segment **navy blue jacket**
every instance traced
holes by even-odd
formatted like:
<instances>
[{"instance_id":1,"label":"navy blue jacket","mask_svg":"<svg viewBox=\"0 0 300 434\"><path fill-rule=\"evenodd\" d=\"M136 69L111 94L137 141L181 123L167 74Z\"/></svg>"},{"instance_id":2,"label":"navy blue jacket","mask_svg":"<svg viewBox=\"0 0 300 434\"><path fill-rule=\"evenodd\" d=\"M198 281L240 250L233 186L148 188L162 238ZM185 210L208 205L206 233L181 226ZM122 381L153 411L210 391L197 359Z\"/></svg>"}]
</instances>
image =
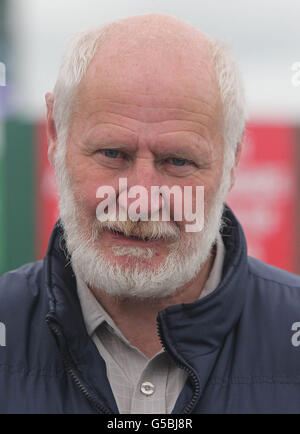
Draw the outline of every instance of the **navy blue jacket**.
<instances>
[{"instance_id":1,"label":"navy blue jacket","mask_svg":"<svg viewBox=\"0 0 300 434\"><path fill-rule=\"evenodd\" d=\"M300 413L300 335L300 278L247 256L245 239L241 227L228 208L226 214L227 227L223 235L226 251L222 282L213 293L194 303L171 306L158 314L158 329L165 348L178 364L189 373L189 377L175 405L173 413ZM53 232L45 259L5 274L0 279L0 413L117 413L118 409L107 378L105 363L86 331L76 289L76 281L68 260L63 240L61 227L57 224Z\"/></svg>"}]
</instances>

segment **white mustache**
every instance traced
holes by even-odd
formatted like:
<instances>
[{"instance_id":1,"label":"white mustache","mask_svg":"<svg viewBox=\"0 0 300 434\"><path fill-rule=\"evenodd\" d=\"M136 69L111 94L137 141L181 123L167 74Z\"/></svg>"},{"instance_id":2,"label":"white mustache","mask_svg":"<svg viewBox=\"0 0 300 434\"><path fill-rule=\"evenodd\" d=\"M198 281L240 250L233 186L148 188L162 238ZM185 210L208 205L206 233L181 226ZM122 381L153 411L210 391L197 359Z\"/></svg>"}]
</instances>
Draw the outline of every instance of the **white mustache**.
<instances>
[{"instance_id":1,"label":"white mustache","mask_svg":"<svg viewBox=\"0 0 300 434\"><path fill-rule=\"evenodd\" d=\"M155 240L162 239L172 241L178 241L181 236L181 231L178 226L174 223L161 222L147 221L148 222L142 221L120 221L102 222L95 220L93 227L93 237L94 239L98 237L100 233L107 230L116 232L120 232L127 236L134 236L146 240Z\"/></svg>"}]
</instances>

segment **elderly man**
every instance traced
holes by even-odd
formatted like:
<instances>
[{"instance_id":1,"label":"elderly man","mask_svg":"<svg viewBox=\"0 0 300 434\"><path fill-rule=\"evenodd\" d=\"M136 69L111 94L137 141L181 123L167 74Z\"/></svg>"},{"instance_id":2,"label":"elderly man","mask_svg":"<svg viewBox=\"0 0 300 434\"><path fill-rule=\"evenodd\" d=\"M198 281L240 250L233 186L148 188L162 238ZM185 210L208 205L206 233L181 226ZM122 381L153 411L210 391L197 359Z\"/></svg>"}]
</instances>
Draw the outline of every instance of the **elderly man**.
<instances>
[{"instance_id":1,"label":"elderly man","mask_svg":"<svg viewBox=\"0 0 300 434\"><path fill-rule=\"evenodd\" d=\"M234 182L246 117L241 82L234 62L225 48L193 27L169 16L147 15L121 20L80 35L73 42L63 61L54 93L46 95L50 160L56 171L60 196L60 219L54 229L45 259L5 275L0 280L0 319L5 328L5 344L0 349L0 412L103 413L284 413L300 411L299 365L300 361L300 312L300 278L247 257L245 239L241 228L230 209L224 205L226 195ZM204 190L204 227L197 231L187 231L187 215L175 220L175 211L197 206L196 189L201 186ZM108 196L98 191L103 185L115 192L115 210L127 210L127 218L99 218L97 210ZM155 204L150 194L154 186L178 189L169 198L170 221L149 218L153 209L160 218L166 202L165 190L160 190ZM131 194L119 186L124 179ZM193 194L179 196L189 186ZM135 207L135 219L128 212Z\"/></svg>"}]
</instances>

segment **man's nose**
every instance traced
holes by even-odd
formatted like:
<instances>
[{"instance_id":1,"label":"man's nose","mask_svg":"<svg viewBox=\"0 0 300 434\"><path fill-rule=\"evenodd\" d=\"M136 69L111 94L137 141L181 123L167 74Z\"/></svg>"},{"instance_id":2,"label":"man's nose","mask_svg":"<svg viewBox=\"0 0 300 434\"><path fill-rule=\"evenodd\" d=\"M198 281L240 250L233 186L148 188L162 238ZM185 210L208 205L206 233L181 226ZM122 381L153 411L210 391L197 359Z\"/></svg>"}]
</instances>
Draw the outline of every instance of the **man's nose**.
<instances>
[{"instance_id":1,"label":"man's nose","mask_svg":"<svg viewBox=\"0 0 300 434\"><path fill-rule=\"evenodd\" d=\"M164 200L161 194L157 190L159 189L152 187L160 187L162 184L162 180L161 176L150 159L137 159L134 165L128 175L125 182L122 183L123 188L120 189L117 202L120 209L127 210L129 216L130 218L130 210L132 210L140 215L141 220L159 219L160 213L164 205Z\"/></svg>"}]
</instances>

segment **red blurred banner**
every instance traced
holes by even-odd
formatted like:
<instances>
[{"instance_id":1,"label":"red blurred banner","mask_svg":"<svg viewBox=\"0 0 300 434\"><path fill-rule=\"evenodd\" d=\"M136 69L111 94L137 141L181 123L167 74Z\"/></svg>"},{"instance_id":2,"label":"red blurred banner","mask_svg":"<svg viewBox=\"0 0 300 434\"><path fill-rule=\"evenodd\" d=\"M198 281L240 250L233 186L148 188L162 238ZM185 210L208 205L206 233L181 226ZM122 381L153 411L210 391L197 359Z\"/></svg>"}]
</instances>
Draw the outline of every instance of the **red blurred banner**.
<instances>
[{"instance_id":1,"label":"red blurred banner","mask_svg":"<svg viewBox=\"0 0 300 434\"><path fill-rule=\"evenodd\" d=\"M248 253L266 262L293 272L298 272L297 244L298 240L297 232L299 223L297 214L298 202L297 189L298 185L297 172L297 130L292 127L283 125L249 124L242 156L237 173L237 181L229 196L228 203L232 208L243 226L248 243Z\"/></svg>"}]
</instances>

